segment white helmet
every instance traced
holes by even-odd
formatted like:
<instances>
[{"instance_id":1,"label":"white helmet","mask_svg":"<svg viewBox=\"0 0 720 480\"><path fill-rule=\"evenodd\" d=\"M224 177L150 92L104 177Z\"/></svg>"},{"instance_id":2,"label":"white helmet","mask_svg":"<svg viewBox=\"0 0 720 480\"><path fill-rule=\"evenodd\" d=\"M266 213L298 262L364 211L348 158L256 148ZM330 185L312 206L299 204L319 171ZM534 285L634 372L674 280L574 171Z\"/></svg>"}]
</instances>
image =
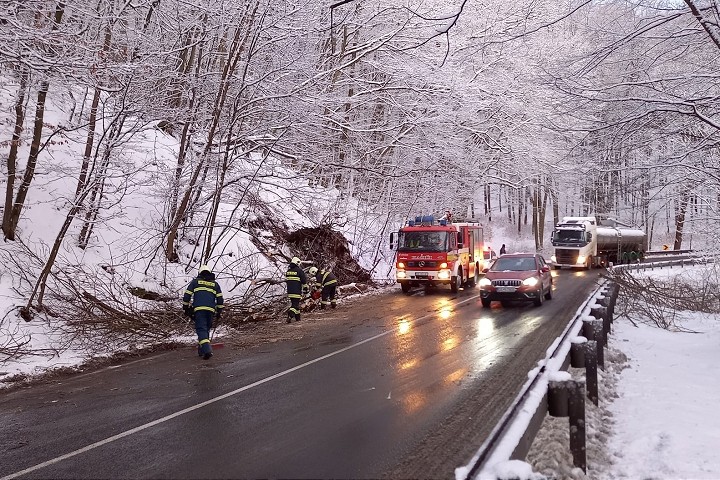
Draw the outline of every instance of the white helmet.
<instances>
[{"instance_id":1,"label":"white helmet","mask_svg":"<svg viewBox=\"0 0 720 480\"><path fill-rule=\"evenodd\" d=\"M316 274L318 270L317 267L313 266L311 267L310 268L308 272L312 275L314 275Z\"/></svg>"},{"instance_id":2,"label":"white helmet","mask_svg":"<svg viewBox=\"0 0 720 480\"><path fill-rule=\"evenodd\" d=\"M202 265L200 268L198 273L200 274L205 271L206 271L209 273L211 273L212 272L209 266L207 265Z\"/></svg>"},{"instance_id":3,"label":"white helmet","mask_svg":"<svg viewBox=\"0 0 720 480\"><path fill-rule=\"evenodd\" d=\"M300 265L301 261L298 257L293 257L290 262L291 264Z\"/></svg>"}]
</instances>

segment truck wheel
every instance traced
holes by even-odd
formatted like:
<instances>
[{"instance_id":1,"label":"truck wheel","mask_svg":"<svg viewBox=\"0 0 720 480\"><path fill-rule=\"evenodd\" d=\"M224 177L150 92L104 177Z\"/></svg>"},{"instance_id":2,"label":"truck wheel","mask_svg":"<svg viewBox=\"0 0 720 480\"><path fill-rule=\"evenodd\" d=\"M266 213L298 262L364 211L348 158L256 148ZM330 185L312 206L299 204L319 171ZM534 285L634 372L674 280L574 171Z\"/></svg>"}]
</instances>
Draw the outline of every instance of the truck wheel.
<instances>
[{"instance_id":1,"label":"truck wheel","mask_svg":"<svg viewBox=\"0 0 720 480\"><path fill-rule=\"evenodd\" d=\"M411 288L409 284L410 283L404 282L400 284L402 285L401 286L402 292L408 295L411 289Z\"/></svg>"},{"instance_id":2,"label":"truck wheel","mask_svg":"<svg viewBox=\"0 0 720 480\"><path fill-rule=\"evenodd\" d=\"M479 281L479 268L478 264L475 264L475 268L474 275L471 279L468 279L468 286L473 287L477 285Z\"/></svg>"},{"instance_id":3,"label":"truck wheel","mask_svg":"<svg viewBox=\"0 0 720 480\"><path fill-rule=\"evenodd\" d=\"M483 307L486 308L490 308L491 306L491 300L489 299L482 298L481 301Z\"/></svg>"},{"instance_id":4,"label":"truck wheel","mask_svg":"<svg viewBox=\"0 0 720 480\"><path fill-rule=\"evenodd\" d=\"M452 293L456 293L458 292L459 284L459 277L457 276L452 276L451 279L450 284L450 288ZM460 279L461 281L461 276Z\"/></svg>"}]
</instances>

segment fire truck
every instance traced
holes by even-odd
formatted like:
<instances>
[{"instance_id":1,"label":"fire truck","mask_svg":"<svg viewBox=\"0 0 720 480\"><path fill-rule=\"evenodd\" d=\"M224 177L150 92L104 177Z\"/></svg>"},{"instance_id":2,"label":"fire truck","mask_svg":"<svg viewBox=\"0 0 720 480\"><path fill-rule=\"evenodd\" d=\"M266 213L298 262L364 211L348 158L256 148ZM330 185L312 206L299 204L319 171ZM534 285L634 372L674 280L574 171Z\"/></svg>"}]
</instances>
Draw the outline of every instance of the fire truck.
<instances>
[{"instance_id":1,"label":"fire truck","mask_svg":"<svg viewBox=\"0 0 720 480\"><path fill-rule=\"evenodd\" d=\"M447 213L437 221L432 215L417 216L414 220L410 220L397 232L390 233L390 248L397 251L396 260L396 280L401 286L402 291L408 294L413 286L433 287L439 285L449 285L452 292L456 293L461 285L474 286L478 281L486 262L484 254L483 229L479 222L453 222L451 214Z\"/></svg>"}]
</instances>

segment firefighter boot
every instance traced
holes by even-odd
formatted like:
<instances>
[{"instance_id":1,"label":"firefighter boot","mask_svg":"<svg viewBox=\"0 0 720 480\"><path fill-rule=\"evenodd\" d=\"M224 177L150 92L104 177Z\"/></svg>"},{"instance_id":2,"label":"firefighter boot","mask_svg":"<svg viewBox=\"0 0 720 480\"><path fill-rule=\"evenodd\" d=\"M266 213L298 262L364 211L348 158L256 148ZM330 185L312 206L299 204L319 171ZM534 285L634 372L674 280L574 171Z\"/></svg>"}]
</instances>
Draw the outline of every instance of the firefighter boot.
<instances>
[{"instance_id":1,"label":"firefighter boot","mask_svg":"<svg viewBox=\"0 0 720 480\"><path fill-rule=\"evenodd\" d=\"M331 306L332 309L334 309L338 306L337 305L335 301L332 301L330 306Z\"/></svg>"},{"instance_id":2,"label":"firefighter boot","mask_svg":"<svg viewBox=\"0 0 720 480\"><path fill-rule=\"evenodd\" d=\"M325 304L323 303L320 304L320 309L323 310L326 308Z\"/></svg>"},{"instance_id":3,"label":"firefighter boot","mask_svg":"<svg viewBox=\"0 0 720 480\"><path fill-rule=\"evenodd\" d=\"M204 339L199 342L199 353L201 353L201 357L205 360L207 360L212 357L212 349L211 344L209 339Z\"/></svg>"}]
</instances>

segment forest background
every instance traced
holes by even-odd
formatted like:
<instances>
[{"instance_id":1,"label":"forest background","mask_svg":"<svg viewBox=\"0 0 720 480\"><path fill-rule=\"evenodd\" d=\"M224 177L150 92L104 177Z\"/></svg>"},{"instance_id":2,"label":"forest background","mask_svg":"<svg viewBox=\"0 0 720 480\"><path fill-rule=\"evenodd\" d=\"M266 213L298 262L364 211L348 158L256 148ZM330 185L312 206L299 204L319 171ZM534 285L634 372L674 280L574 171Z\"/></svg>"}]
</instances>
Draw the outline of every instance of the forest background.
<instances>
[{"instance_id":1,"label":"forest background","mask_svg":"<svg viewBox=\"0 0 720 480\"><path fill-rule=\"evenodd\" d=\"M0 6L0 147L5 198L2 208L2 318L0 325L0 353L5 359L39 353L24 323L58 336L51 349L79 348L90 352L163 340L178 330L179 294L201 263L209 263L224 283L234 322L254 320L260 307L281 303L286 260L294 255L321 261L338 272L343 283L390 279L393 259L386 240L409 216L451 210L492 224L511 224L516 234L533 238L535 250L544 251L551 226L562 216L604 213L645 229L651 246L711 250L718 240L720 190L718 139L720 16L716 1L507 1L259 0L201 2L178 0L12 0Z\"/></svg>"}]
</instances>

